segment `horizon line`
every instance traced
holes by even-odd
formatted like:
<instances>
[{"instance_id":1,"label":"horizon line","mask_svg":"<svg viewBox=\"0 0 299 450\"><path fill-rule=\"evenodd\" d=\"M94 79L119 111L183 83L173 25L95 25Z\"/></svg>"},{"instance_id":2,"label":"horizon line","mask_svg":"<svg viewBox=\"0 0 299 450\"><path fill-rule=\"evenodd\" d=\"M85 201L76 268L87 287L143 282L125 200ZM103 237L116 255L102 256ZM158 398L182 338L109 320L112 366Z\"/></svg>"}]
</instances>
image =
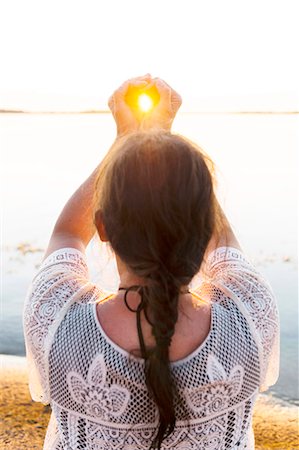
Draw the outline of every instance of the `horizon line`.
<instances>
[{"instance_id":1,"label":"horizon line","mask_svg":"<svg viewBox=\"0 0 299 450\"><path fill-rule=\"evenodd\" d=\"M85 110L79 111L81 110L73 111L75 110L66 111L32 111L28 110L8 109L0 109L0 114L42 114L51 114L64 115L87 114L111 114L110 110ZM225 111L222 110L218 111L217 110L211 111L181 111L180 114L265 114L282 115L286 115L299 114L299 111L295 110L291 111L280 110L282 111L260 110L249 110L241 111L243 110L229 111L231 110Z\"/></svg>"}]
</instances>

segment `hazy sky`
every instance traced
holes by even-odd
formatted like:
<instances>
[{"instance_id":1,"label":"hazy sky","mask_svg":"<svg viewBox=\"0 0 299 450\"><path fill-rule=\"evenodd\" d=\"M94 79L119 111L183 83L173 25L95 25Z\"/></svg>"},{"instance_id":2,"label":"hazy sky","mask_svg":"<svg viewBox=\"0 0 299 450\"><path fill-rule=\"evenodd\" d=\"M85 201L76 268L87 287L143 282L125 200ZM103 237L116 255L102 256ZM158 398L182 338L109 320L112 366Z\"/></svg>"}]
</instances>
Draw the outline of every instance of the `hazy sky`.
<instances>
[{"instance_id":1,"label":"hazy sky","mask_svg":"<svg viewBox=\"0 0 299 450\"><path fill-rule=\"evenodd\" d=\"M228 98L233 105L243 108L295 108L299 77L298 60L298 28L299 2L295 0L233 0L179 0L153 0L149 1L137 0L71 0L0 0L0 107L26 107L52 109L79 107L105 107L106 100L115 88L125 79L148 72L165 79L182 94L187 109L205 105L226 104Z\"/></svg>"}]
</instances>

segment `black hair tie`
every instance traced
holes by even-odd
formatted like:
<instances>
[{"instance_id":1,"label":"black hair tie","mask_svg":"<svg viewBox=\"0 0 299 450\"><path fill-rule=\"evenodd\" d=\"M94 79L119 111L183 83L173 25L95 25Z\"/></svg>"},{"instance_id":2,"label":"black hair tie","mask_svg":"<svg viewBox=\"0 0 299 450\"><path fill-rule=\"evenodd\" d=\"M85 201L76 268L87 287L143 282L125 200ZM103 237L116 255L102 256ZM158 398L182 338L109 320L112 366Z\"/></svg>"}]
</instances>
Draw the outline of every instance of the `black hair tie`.
<instances>
[{"instance_id":1,"label":"black hair tie","mask_svg":"<svg viewBox=\"0 0 299 450\"><path fill-rule=\"evenodd\" d=\"M144 310L145 316L148 322L151 324L151 323L148 318L145 305L144 297L144 293L143 286L135 285L134 285L127 288L123 287L119 287L119 290L124 290L125 292L124 296L124 300L126 307L130 310L128 311L135 312L136 314L136 318L138 335L140 344L141 352L143 358L146 359L147 355L146 348L143 336L140 315L141 315L141 311ZM139 293L141 297L141 301L136 309L131 308L129 304L128 303L127 296L129 291L135 291Z\"/></svg>"},{"instance_id":2,"label":"black hair tie","mask_svg":"<svg viewBox=\"0 0 299 450\"><path fill-rule=\"evenodd\" d=\"M142 286L137 285L133 285L127 288L123 287L119 287L119 290L125 290L124 299L125 304L130 311L133 312L137 312L138 308L136 310L130 307L127 300L127 295L129 291L137 291L141 296L141 304L143 303L143 299L142 292L139 292L142 290Z\"/></svg>"}]
</instances>

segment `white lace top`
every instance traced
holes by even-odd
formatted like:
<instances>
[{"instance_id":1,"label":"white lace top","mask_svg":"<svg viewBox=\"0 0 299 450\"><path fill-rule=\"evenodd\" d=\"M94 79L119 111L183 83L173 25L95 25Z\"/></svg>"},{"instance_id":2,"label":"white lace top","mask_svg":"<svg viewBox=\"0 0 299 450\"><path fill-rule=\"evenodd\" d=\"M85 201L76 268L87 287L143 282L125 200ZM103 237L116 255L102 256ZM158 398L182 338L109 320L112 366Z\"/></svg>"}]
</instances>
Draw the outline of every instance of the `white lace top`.
<instances>
[{"instance_id":1,"label":"white lace top","mask_svg":"<svg viewBox=\"0 0 299 450\"><path fill-rule=\"evenodd\" d=\"M85 256L76 249L64 248L53 253L45 260L33 281L26 300L24 316L25 337L30 373L30 389L33 400L51 404L52 413L43 449L141 450L149 448L157 429L157 409L146 388L144 374L144 361L129 354L111 341L106 335L97 319L96 312L96 303L108 295L89 281ZM279 357L279 328L277 307L270 288L262 277L237 249L221 247L210 254L205 271L205 279L195 292L202 298L212 301L212 319L210 332L202 345L186 358L171 364L173 374L182 402L176 404L176 426L174 432L163 442L162 449L192 450L255 449L251 423L253 407L258 391L266 389L277 381Z\"/></svg>"}]
</instances>

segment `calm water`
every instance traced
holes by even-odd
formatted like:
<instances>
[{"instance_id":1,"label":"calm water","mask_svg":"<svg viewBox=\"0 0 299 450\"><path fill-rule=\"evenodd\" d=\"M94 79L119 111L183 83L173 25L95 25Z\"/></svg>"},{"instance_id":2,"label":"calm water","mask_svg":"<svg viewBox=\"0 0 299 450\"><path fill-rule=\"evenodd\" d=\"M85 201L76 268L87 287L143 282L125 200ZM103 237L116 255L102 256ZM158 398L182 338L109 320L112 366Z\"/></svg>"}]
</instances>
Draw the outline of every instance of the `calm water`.
<instances>
[{"instance_id":1,"label":"calm water","mask_svg":"<svg viewBox=\"0 0 299 450\"><path fill-rule=\"evenodd\" d=\"M217 167L219 196L245 251L271 283L279 303L281 322L281 373L279 381L272 390L278 396L295 402L298 397L298 371L297 276L297 213L296 209L298 132L298 115L226 115L182 114L176 121L174 130L194 140L209 153ZM18 247L25 243L38 249L45 248L56 219L66 200L99 162L112 142L115 132L111 115L2 115L0 116L1 180L3 199L2 236L2 285L0 353L19 355L24 354L21 317L25 294L42 256L42 251L24 254ZM114 288L116 281L111 278L111 267L104 262L98 263L98 242L93 242L88 253L92 273L97 273L96 281L103 282L107 288ZM105 270L98 272L104 266Z\"/></svg>"}]
</instances>

